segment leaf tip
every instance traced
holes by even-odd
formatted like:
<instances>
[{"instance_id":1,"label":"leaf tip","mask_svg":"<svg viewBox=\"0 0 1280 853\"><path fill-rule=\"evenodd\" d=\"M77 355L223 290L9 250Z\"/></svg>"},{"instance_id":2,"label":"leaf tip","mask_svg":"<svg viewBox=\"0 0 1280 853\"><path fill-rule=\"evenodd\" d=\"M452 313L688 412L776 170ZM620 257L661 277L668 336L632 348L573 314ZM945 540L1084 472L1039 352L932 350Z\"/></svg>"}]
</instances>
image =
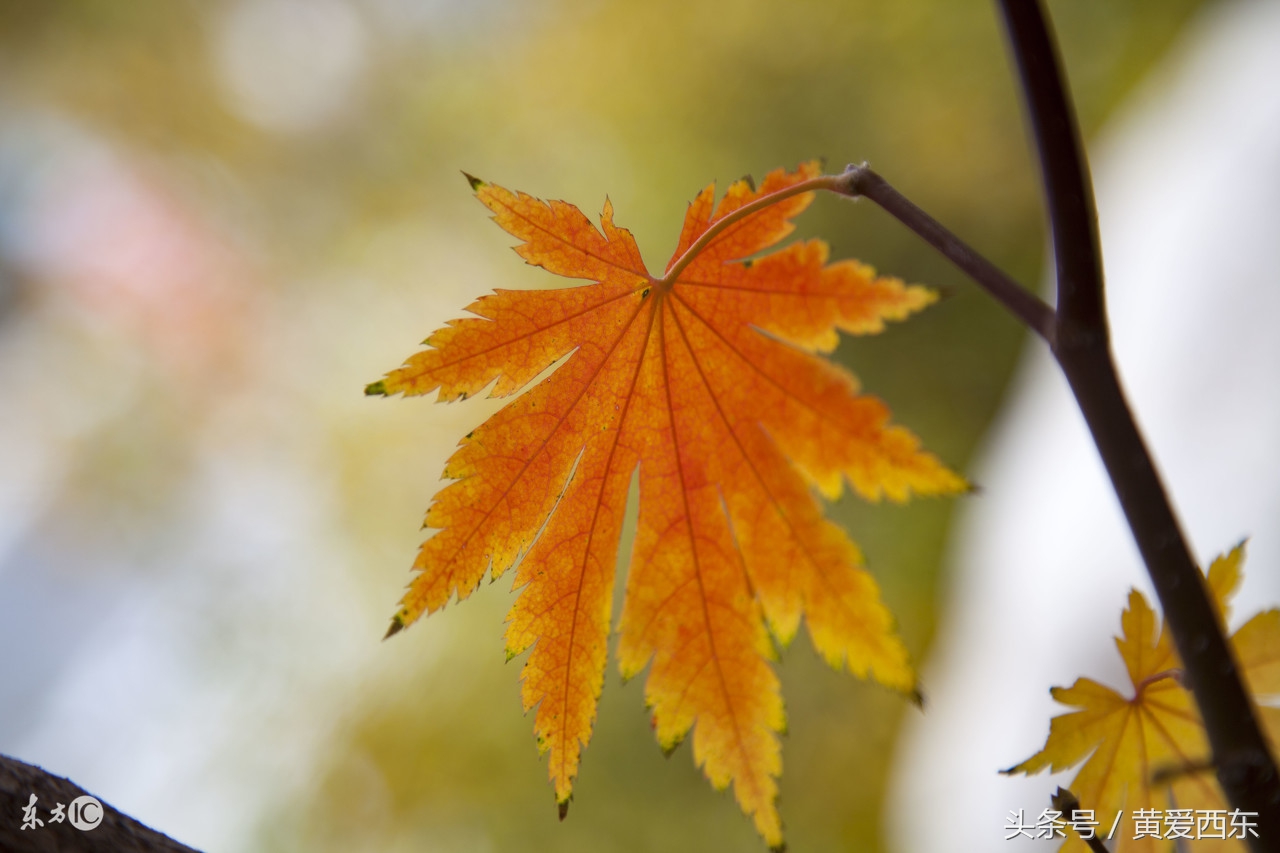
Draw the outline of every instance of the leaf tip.
<instances>
[{"instance_id":1,"label":"leaf tip","mask_svg":"<svg viewBox=\"0 0 1280 853\"><path fill-rule=\"evenodd\" d=\"M405 627L405 625L402 614L397 614L392 620L390 625L383 639L384 641L401 632Z\"/></svg>"},{"instance_id":2,"label":"leaf tip","mask_svg":"<svg viewBox=\"0 0 1280 853\"><path fill-rule=\"evenodd\" d=\"M380 380L366 385L363 393L367 396L387 396L388 393L385 384L385 380Z\"/></svg>"},{"instance_id":3,"label":"leaf tip","mask_svg":"<svg viewBox=\"0 0 1280 853\"><path fill-rule=\"evenodd\" d=\"M771 846L770 849L771 853L786 853L787 849L787 846L785 842L781 842L776 845Z\"/></svg>"},{"instance_id":4,"label":"leaf tip","mask_svg":"<svg viewBox=\"0 0 1280 853\"><path fill-rule=\"evenodd\" d=\"M682 734L667 741L659 739L659 746L664 758L668 758L680 747L684 740L684 735ZM654 726L656 729L656 721L653 721Z\"/></svg>"},{"instance_id":5,"label":"leaf tip","mask_svg":"<svg viewBox=\"0 0 1280 853\"><path fill-rule=\"evenodd\" d=\"M462 173L468 181L471 188L474 192L478 192L481 188L485 186L486 182L464 171Z\"/></svg>"},{"instance_id":6,"label":"leaf tip","mask_svg":"<svg viewBox=\"0 0 1280 853\"><path fill-rule=\"evenodd\" d=\"M570 798L567 798L557 803L559 821L564 821L568 813Z\"/></svg>"},{"instance_id":7,"label":"leaf tip","mask_svg":"<svg viewBox=\"0 0 1280 853\"><path fill-rule=\"evenodd\" d=\"M926 696L917 684L911 689L907 695L908 700L918 709L923 712L926 707Z\"/></svg>"},{"instance_id":8,"label":"leaf tip","mask_svg":"<svg viewBox=\"0 0 1280 853\"><path fill-rule=\"evenodd\" d=\"M1035 764L1036 760L1041 758L1043 752L1036 754L1020 763L1005 769L998 770L999 775L1011 776L1020 774L1029 776L1038 773L1047 765L1043 763Z\"/></svg>"}]
</instances>

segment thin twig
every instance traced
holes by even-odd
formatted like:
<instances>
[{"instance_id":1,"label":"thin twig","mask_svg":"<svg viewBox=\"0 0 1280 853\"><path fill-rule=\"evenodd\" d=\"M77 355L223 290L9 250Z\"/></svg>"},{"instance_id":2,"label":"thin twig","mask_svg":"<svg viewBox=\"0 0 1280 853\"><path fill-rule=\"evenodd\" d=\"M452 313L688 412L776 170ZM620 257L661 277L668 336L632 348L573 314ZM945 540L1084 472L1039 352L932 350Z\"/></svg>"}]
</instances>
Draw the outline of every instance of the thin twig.
<instances>
[{"instance_id":1,"label":"thin twig","mask_svg":"<svg viewBox=\"0 0 1280 853\"><path fill-rule=\"evenodd\" d=\"M1014 280L899 192L866 163L848 166L839 185L832 188L836 192L851 196L864 196L873 201L904 224L970 276L1023 324L1051 343L1055 319L1053 309Z\"/></svg>"}]
</instances>

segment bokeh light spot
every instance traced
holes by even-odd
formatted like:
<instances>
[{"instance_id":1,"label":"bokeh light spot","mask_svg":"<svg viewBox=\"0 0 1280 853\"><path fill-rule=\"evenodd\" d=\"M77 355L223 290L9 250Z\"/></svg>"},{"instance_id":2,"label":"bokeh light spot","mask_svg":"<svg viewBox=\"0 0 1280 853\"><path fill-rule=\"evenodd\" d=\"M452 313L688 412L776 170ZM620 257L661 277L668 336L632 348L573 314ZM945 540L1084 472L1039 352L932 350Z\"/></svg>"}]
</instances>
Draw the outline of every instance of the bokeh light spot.
<instances>
[{"instance_id":1,"label":"bokeh light spot","mask_svg":"<svg viewBox=\"0 0 1280 853\"><path fill-rule=\"evenodd\" d=\"M221 84L229 104L237 114L265 130L296 134L333 121L356 89L366 64L366 32L356 13L344 0L244 0L231 8L215 32L214 55Z\"/></svg>"}]
</instances>

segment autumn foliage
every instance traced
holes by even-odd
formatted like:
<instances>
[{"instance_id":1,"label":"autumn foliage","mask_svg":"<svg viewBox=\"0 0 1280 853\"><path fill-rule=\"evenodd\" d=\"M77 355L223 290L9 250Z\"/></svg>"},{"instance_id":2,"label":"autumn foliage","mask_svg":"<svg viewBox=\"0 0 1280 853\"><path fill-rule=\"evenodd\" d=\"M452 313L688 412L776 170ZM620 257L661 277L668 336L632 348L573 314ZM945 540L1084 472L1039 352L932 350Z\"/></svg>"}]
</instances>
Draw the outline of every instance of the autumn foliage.
<instances>
[{"instance_id":1,"label":"autumn foliage","mask_svg":"<svg viewBox=\"0 0 1280 853\"><path fill-rule=\"evenodd\" d=\"M1089 678L1080 678L1069 688L1052 688L1055 700L1076 710L1053 718L1045 748L1025 761L1003 772L1033 774L1048 769L1057 772L1085 762L1070 784L1082 807L1093 811L1105 838L1120 813L1124 814L1114 833L1116 853L1169 850L1165 826L1153 837L1134 822L1139 814L1195 813L1197 822L1216 811L1223 815L1220 825L1190 825L1188 837L1197 838L1196 850L1245 850L1246 824L1226 820L1228 807L1212 770L1204 726L1189 690L1183 685L1182 668L1166 625L1161 624L1142 594L1134 590L1121 617L1122 634L1115 641L1129 676L1131 695L1126 696ZM1254 615L1230 637L1252 697L1274 699L1280 692L1280 610L1273 609ZM1207 586L1224 622L1229 615L1229 600L1242 581L1243 544L1214 560L1206 576ZM1256 709L1272 743L1280 732L1280 708L1262 705ZM1084 851L1085 842L1073 832L1063 846L1063 851Z\"/></svg>"},{"instance_id":2,"label":"autumn foliage","mask_svg":"<svg viewBox=\"0 0 1280 853\"><path fill-rule=\"evenodd\" d=\"M850 260L829 263L823 241L799 242L760 256L788 235L824 179L813 162L770 173L756 189L747 179L732 184L717 205L710 185L689 206L676 250L662 277L647 272L631 233L615 225L606 200L599 230L570 203L543 201L471 178L472 187L499 226L521 241L515 251L529 263L591 284L538 291L496 291L467 307L476 316L452 321L425 340L426 347L366 393L420 395L438 389L441 402L461 399L491 387L491 396L512 396L553 364L554 371L464 438L443 472L453 482L437 494L424 523L437 532L422 545L411 584L389 634L473 591L487 571L496 578L515 565L519 595L505 632L508 657L530 652L521 676L524 709L537 708L535 729L563 815L591 729L604 677L619 540L630 483L639 470L638 522L619 627L618 660L624 679L650 668L644 692L660 747L671 751L693 730L693 757L717 789L733 784L738 802L771 847L783 843L776 801L784 707L772 662L805 617L814 646L830 664L914 696L917 676L856 545L824 515L814 491L834 499L847 484L869 501L959 492L966 484L890 420L885 404L860 392L855 377L821 357L838 344L837 331L870 335L930 304L934 295Z\"/></svg>"}]
</instances>

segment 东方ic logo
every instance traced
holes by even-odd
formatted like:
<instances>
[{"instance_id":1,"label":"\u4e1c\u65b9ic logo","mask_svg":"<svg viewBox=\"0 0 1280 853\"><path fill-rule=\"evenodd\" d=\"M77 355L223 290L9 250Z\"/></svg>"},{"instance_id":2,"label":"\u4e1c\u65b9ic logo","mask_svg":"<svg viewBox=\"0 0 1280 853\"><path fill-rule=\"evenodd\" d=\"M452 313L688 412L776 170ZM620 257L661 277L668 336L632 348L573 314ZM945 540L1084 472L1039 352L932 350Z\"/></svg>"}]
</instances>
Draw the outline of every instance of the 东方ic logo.
<instances>
[{"instance_id":1,"label":"\u4e1c\u65b9ic logo","mask_svg":"<svg viewBox=\"0 0 1280 853\"><path fill-rule=\"evenodd\" d=\"M68 809L68 820L76 829L87 831L95 829L103 820L104 812L100 801L93 796L85 795L79 797L72 801Z\"/></svg>"}]
</instances>

